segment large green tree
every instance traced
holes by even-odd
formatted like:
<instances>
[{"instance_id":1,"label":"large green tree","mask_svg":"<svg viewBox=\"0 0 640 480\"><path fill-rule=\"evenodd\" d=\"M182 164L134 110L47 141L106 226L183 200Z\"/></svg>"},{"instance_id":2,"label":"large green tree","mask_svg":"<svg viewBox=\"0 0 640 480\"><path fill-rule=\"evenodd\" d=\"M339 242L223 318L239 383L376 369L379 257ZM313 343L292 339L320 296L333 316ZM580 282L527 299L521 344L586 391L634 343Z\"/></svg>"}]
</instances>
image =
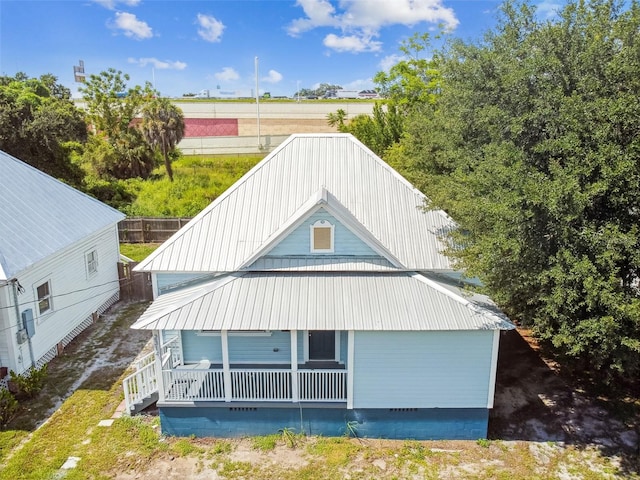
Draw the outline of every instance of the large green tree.
<instances>
[{"instance_id":1,"label":"large green tree","mask_svg":"<svg viewBox=\"0 0 640 480\"><path fill-rule=\"evenodd\" d=\"M82 113L70 100L70 91L58 83L55 76L48 74L42 76L38 79L29 77L21 72L12 77L6 76L0 77L0 149L55 177L77 186L81 184L84 174L71 158L72 145L85 141L87 136L87 127Z\"/></svg>"},{"instance_id":2,"label":"large green tree","mask_svg":"<svg viewBox=\"0 0 640 480\"><path fill-rule=\"evenodd\" d=\"M171 153L175 151L176 146L184 136L185 129L185 125L183 113L180 108L174 105L167 98L156 98L145 105L142 110L142 121L139 126L143 136L151 147L162 154L166 171L170 181L173 181L173 172L171 166Z\"/></svg>"},{"instance_id":3,"label":"large green tree","mask_svg":"<svg viewBox=\"0 0 640 480\"><path fill-rule=\"evenodd\" d=\"M87 116L95 134L84 155L93 165L95 170L103 177L121 179L135 177L148 178L155 166L155 157L151 147L137 129L135 124L145 104L151 101L157 94L148 82L143 86L128 87L129 76L111 68L96 75L91 75L84 86L80 90L86 105Z\"/></svg>"},{"instance_id":4,"label":"large green tree","mask_svg":"<svg viewBox=\"0 0 640 480\"><path fill-rule=\"evenodd\" d=\"M535 332L575 366L603 372L610 377L640 374L640 102L640 9L635 1L624 7L614 0L568 2L554 21L539 21L531 5L509 2L503 5L499 26L479 44L454 43L441 60L442 88L434 110L411 117L401 152L410 172L435 205L448 211L459 224L449 252L470 275L480 275L493 297L517 322L534 327Z\"/></svg>"}]
</instances>

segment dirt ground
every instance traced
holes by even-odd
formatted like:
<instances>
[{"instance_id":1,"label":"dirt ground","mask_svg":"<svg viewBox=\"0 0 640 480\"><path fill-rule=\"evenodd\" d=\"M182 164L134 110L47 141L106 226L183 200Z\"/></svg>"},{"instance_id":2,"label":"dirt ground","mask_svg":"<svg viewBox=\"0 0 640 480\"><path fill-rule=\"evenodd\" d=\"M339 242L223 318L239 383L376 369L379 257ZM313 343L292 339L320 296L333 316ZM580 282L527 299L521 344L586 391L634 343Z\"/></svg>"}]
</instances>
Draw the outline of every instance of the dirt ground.
<instances>
[{"instance_id":1,"label":"dirt ground","mask_svg":"<svg viewBox=\"0 0 640 480\"><path fill-rule=\"evenodd\" d=\"M545 362L526 331L502 332L496 384L495 404L490 416L488 442L425 442L417 446L420 456L407 451L407 444L400 441L337 439L345 443L338 446L353 455L339 477L348 479L367 478L558 478L562 480L574 480L584 478L639 478L638 450L639 438L636 424L629 420L625 423L605 408L602 399L593 399L561 377L551 363ZM124 480L154 478L174 479L259 478L336 478L332 476L290 476L292 471L314 470L324 454L309 455L321 440L312 437L300 441L302 447L293 449L281 444L267 452L256 449L250 438L225 441L229 448L224 453L224 457L212 455L221 443L215 439L191 440L199 454L189 455L159 456L152 463L114 474L113 478ZM125 310L137 309L142 313L142 307L118 304L72 346L75 366L82 374L70 387L68 392L55 397L52 412L87 378L100 369L122 367L152 348L148 332L130 330L127 323L119 320ZM570 456L580 451L578 462L596 462L593 477L572 473L570 469L553 466L558 473L541 475L524 473L504 476L494 472L509 471L511 457L521 456L524 448L533 457L539 468L568 450ZM399 466L399 455L408 455L412 458L427 458L438 472L429 474L429 463L417 463L416 472ZM602 470L603 457L612 470ZM64 358L58 358L51 366L62 365ZM231 466L243 470L224 472ZM287 471L289 475L280 477L278 473Z\"/></svg>"},{"instance_id":2,"label":"dirt ground","mask_svg":"<svg viewBox=\"0 0 640 480\"><path fill-rule=\"evenodd\" d=\"M431 477L425 472L410 475L407 471L391 471L389 456L377 456L376 453L398 447L398 442L381 440L367 440L371 453L360 459L360 468L356 457L349 467L355 478L557 478L563 480L576 480L586 476L571 471L570 467L558 466L556 475L546 476L534 471L503 477L491 470L509 463L501 456L524 443L539 463L543 465L561 449L580 453L580 461L588 463L597 457L605 457L617 474L606 471L594 465L588 478L638 478L638 433L635 425L626 423L616 418L597 401L567 383L557 372L552 364L544 361L528 331L515 331L502 332L496 384L495 404L490 416L488 440L499 442L501 448L477 453L477 442L436 442L430 450L444 455L437 476ZM118 478L124 480L138 478L195 479L236 478L219 475L214 466L204 467L202 457L161 458L144 472L121 474ZM233 449L228 458L230 461L258 465L276 464L297 469L303 468L310 460L304 449L292 449L281 446L267 453L257 451L247 439L233 440ZM453 457L460 451L465 451L467 461L461 464ZM446 455L451 456L451 465L447 466ZM253 478L250 473L237 478ZM363 470L365 462L372 470ZM352 478L348 472L343 478Z\"/></svg>"}]
</instances>

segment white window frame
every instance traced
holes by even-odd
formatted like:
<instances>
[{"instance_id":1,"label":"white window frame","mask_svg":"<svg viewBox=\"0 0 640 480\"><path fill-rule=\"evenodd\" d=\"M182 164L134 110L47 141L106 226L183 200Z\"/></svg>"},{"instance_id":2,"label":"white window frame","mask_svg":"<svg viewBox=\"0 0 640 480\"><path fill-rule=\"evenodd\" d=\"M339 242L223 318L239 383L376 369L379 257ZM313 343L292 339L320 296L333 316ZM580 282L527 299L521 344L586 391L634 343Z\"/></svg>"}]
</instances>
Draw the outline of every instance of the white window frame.
<instances>
[{"instance_id":1,"label":"white window frame","mask_svg":"<svg viewBox=\"0 0 640 480\"><path fill-rule=\"evenodd\" d=\"M248 337L271 336L273 331L269 330L249 330L245 331L233 330L228 331L228 336L243 336ZM197 336L221 336L221 330L201 330L196 333Z\"/></svg>"},{"instance_id":2,"label":"white window frame","mask_svg":"<svg viewBox=\"0 0 640 480\"><path fill-rule=\"evenodd\" d=\"M33 287L36 309L34 310L38 313L38 318L43 318L49 315L54 311L52 293L52 286L51 279L44 279L40 281L35 283ZM48 291L46 296L40 297L38 290L46 284ZM40 303L46 299L48 303L48 308L41 312Z\"/></svg>"},{"instance_id":3,"label":"white window frame","mask_svg":"<svg viewBox=\"0 0 640 480\"><path fill-rule=\"evenodd\" d=\"M334 355L334 361L339 364L344 364L340 357L341 355L341 341L340 337L341 331L339 330L335 330L335 342L334 346L335 350ZM310 330L303 330L303 358L305 363L310 362L309 353L309 336Z\"/></svg>"},{"instance_id":4,"label":"white window frame","mask_svg":"<svg viewBox=\"0 0 640 480\"><path fill-rule=\"evenodd\" d=\"M85 253L85 263L87 278L90 278L96 275L98 272L99 265L97 248L93 248ZM92 261L89 257L93 256Z\"/></svg>"},{"instance_id":5,"label":"white window frame","mask_svg":"<svg viewBox=\"0 0 640 480\"><path fill-rule=\"evenodd\" d=\"M321 219L310 225L310 253L334 253L334 242L335 226L327 220ZM314 233L316 228L330 228L330 248L328 249L315 248L315 237Z\"/></svg>"}]
</instances>

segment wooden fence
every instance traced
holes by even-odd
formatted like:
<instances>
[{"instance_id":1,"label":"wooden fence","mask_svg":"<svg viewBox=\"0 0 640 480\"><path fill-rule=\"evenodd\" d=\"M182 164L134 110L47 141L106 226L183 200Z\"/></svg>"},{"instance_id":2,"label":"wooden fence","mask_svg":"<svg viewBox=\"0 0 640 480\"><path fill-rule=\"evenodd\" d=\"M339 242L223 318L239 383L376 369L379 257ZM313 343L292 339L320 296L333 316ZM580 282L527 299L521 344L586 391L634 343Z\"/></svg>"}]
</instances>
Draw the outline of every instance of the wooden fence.
<instances>
[{"instance_id":1,"label":"wooden fence","mask_svg":"<svg viewBox=\"0 0 640 480\"><path fill-rule=\"evenodd\" d=\"M119 239L120 243L162 243L188 222L191 218L127 218L118 223Z\"/></svg>"},{"instance_id":2,"label":"wooden fence","mask_svg":"<svg viewBox=\"0 0 640 480\"><path fill-rule=\"evenodd\" d=\"M151 274L147 272L134 272L133 269L137 264L137 262L128 262L130 263L118 262L118 269L120 284L120 299L127 301L149 301L153 300L153 291L152 287Z\"/></svg>"}]
</instances>

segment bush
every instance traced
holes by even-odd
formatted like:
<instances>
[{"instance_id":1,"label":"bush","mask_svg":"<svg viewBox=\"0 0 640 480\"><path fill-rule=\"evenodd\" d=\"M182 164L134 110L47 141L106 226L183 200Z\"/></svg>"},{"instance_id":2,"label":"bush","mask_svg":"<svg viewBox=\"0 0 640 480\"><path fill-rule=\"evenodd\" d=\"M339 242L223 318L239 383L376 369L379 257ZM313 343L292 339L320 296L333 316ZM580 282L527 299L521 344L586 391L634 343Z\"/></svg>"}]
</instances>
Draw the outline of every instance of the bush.
<instances>
[{"instance_id":1,"label":"bush","mask_svg":"<svg viewBox=\"0 0 640 480\"><path fill-rule=\"evenodd\" d=\"M0 388L0 425L4 425L10 421L17 411L19 407L18 402L8 389Z\"/></svg>"},{"instance_id":2,"label":"bush","mask_svg":"<svg viewBox=\"0 0 640 480\"><path fill-rule=\"evenodd\" d=\"M13 371L10 372L10 380L17 388L17 394L30 398L35 397L43 388L47 373L47 366L46 364L39 368L31 367L28 371L21 375L17 374Z\"/></svg>"}]
</instances>

